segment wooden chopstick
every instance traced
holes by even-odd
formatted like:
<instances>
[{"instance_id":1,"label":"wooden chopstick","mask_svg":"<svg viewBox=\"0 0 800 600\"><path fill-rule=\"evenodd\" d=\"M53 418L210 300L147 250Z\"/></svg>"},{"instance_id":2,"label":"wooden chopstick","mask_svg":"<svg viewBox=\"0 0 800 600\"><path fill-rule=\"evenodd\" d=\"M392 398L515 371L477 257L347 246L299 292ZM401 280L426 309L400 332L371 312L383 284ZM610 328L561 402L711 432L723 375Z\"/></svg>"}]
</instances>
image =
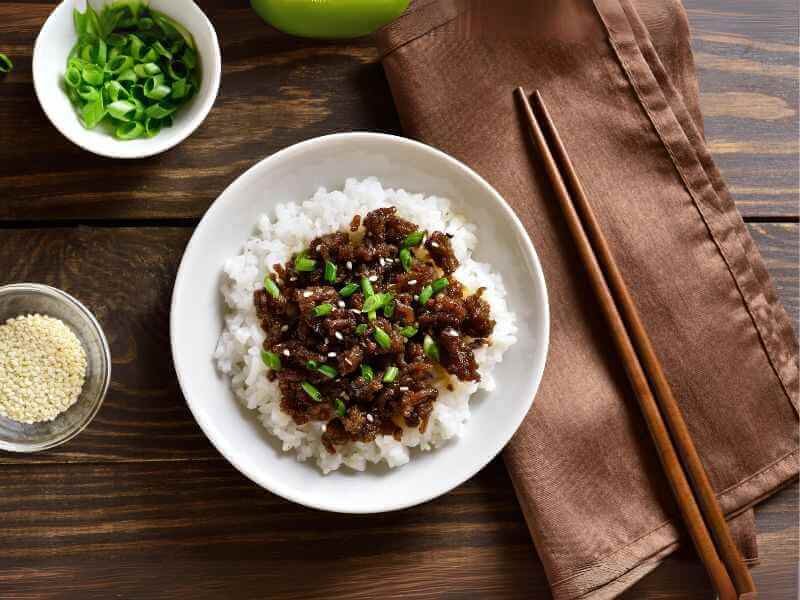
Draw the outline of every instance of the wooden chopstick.
<instances>
[{"instance_id":1,"label":"wooden chopstick","mask_svg":"<svg viewBox=\"0 0 800 600\"><path fill-rule=\"evenodd\" d=\"M598 257L581 220L561 171L567 165L566 172L575 194L582 196L581 210L589 206L578 180L540 95L536 94L536 101L561 160L561 166L554 157L545 134L523 89L518 87L516 93L523 106L533 140L542 157L548 175L602 310L609 324L613 339L623 359L623 364L633 388L690 536L721 600L738 598L729 571L736 573L734 565L727 568L721 560L678 456L634 344L641 345L642 338L647 339L645 346L651 353L643 353L645 364L651 367L650 372L661 375L663 385L655 385L658 394L668 387L662 369L653 367L658 362L638 315L634 322L640 326L629 332L610 287L629 300L630 296L617 268L612 269L618 277L607 280L599 260L615 266L607 245L602 243L605 252ZM626 316L636 312L631 300L623 309ZM592 238L604 241L601 230L596 226ZM730 535L723 517L722 525L729 539ZM744 567L733 544L733 549L740 565ZM726 539L724 532L715 534L719 539ZM685 443L687 439L676 436L678 443ZM706 477L699 479L701 485L709 482ZM751 592L755 590L740 588L741 592ZM680 413L675 403L678 418ZM714 520L709 523L714 528Z\"/></svg>"},{"instance_id":2,"label":"wooden chopstick","mask_svg":"<svg viewBox=\"0 0 800 600\"><path fill-rule=\"evenodd\" d=\"M731 533L680 409L626 284L616 263L579 179L540 93L536 91L534 95L534 104L542 118L541 123L567 184L571 196L626 323L633 342L656 396L660 408L692 484L693 491L722 558L739 594L754 594L756 590L750 573L743 561Z\"/></svg>"}]
</instances>

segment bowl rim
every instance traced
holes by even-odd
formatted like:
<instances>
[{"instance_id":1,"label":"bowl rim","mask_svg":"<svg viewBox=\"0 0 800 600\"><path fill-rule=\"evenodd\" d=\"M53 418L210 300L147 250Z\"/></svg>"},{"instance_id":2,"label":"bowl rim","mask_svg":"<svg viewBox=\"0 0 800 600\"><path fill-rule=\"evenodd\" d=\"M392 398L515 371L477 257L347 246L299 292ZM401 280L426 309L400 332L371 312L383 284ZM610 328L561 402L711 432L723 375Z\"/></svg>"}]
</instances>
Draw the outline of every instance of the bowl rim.
<instances>
[{"instance_id":1,"label":"bowl rim","mask_svg":"<svg viewBox=\"0 0 800 600\"><path fill-rule=\"evenodd\" d=\"M71 440L81 433L93 420L103 403L110 385L112 365L110 350L107 339L103 330L93 313L82 303L73 296L62 290L45 284L33 283L18 283L0 286L0 296L14 291L39 293L53 297L74 307L83 315L98 335L100 342L102 361L105 367L102 387L91 411L81 423L65 435L37 444L22 446L5 442L0 439L0 450L5 451L24 454L34 453L51 449L61 445Z\"/></svg>"},{"instance_id":2,"label":"bowl rim","mask_svg":"<svg viewBox=\"0 0 800 600\"><path fill-rule=\"evenodd\" d=\"M206 437L234 468L260 487L289 501L314 509L343 514L372 514L396 511L426 503L451 491L476 475L503 450L522 424L529 412L540 386L549 352L550 332L550 317L549 296L542 266L531 239L515 212L496 190L482 177L467 165L438 149L418 141L390 134L357 131L324 135L302 141L282 149L257 162L233 180L211 204L196 227L184 251L176 276L170 310L170 340L173 364L181 391L192 414ZM356 142L367 140L382 140L388 143L406 145L450 164L474 181L496 200L497 204L510 220L513 228L522 240L525 251L532 264L536 281L543 293L542 318L542 351L531 366L533 378L532 393L526 403L521 416L504 442L483 461L479 460L460 481L439 486L416 498L353 508L331 501L309 499L265 480L259 473L242 465L214 439L213 430L199 406L188 396L184 382L187 377L176 358L177 307L183 294L187 275L184 265L205 229L211 226L212 218L233 203L235 196L229 192L238 186L246 186L272 163L288 159L313 146L340 140Z\"/></svg>"},{"instance_id":3,"label":"bowl rim","mask_svg":"<svg viewBox=\"0 0 800 600\"><path fill-rule=\"evenodd\" d=\"M40 77L36 74L41 71L37 67L42 51L43 41L53 23L55 16L59 11L66 10L66 6L73 0L61 0L48 16L38 33L34 45L31 68L34 88L38 103L50 122L62 136L75 145L93 154L111 159L133 160L151 157L167 151L181 144L201 126L208 116L218 96L221 83L222 63L221 50L218 35L212 23L205 13L194 0L185 0L197 12L202 20L203 26L207 28L213 41L210 59L213 66L213 76L209 93L202 101L200 110L194 119L185 123L182 131L170 143L160 143L157 136L147 140L147 144L138 152L118 152L93 148L88 144L70 135L43 100L43 93ZM109 139L120 143L110 148L124 148L123 142L110 137ZM204 56L201 60L207 60Z\"/></svg>"}]
</instances>

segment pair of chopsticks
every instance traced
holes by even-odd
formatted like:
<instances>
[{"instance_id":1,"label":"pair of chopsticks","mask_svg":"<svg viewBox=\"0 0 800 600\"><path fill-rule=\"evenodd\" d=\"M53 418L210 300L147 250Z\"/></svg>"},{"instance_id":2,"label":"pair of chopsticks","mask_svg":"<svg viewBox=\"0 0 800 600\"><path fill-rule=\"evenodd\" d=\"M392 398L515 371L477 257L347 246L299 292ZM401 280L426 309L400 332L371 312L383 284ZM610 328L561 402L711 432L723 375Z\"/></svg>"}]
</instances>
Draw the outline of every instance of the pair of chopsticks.
<instances>
[{"instance_id":1,"label":"pair of chopsticks","mask_svg":"<svg viewBox=\"0 0 800 600\"><path fill-rule=\"evenodd\" d=\"M754 584L736 546L675 398L633 301L554 124L539 92L534 92L533 107L521 86L514 91L522 104L534 143L538 150L576 246L608 324L675 497L688 532L721 600L740 599L755 600L757 596Z\"/></svg>"}]
</instances>

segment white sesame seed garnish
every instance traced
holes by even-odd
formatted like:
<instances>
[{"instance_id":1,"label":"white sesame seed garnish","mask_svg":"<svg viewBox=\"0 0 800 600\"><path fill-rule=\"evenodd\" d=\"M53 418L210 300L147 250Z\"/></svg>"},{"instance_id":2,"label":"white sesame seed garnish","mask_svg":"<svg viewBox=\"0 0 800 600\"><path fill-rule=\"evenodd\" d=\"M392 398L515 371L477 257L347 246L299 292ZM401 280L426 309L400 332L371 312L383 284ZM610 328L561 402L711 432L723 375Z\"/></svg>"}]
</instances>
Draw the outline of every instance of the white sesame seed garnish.
<instances>
[{"instance_id":1,"label":"white sesame seed garnish","mask_svg":"<svg viewBox=\"0 0 800 600\"><path fill-rule=\"evenodd\" d=\"M385 259L387 263L392 264L394 263L394 259L388 257Z\"/></svg>"},{"instance_id":2,"label":"white sesame seed garnish","mask_svg":"<svg viewBox=\"0 0 800 600\"><path fill-rule=\"evenodd\" d=\"M379 263L381 266L385 266L386 262L384 258L382 257L379 258Z\"/></svg>"},{"instance_id":3,"label":"white sesame seed garnish","mask_svg":"<svg viewBox=\"0 0 800 600\"><path fill-rule=\"evenodd\" d=\"M358 309L352 308L351 311L352 312L356 314L361 314L361 311Z\"/></svg>"},{"instance_id":4,"label":"white sesame seed garnish","mask_svg":"<svg viewBox=\"0 0 800 600\"><path fill-rule=\"evenodd\" d=\"M295 276L291 276L290 279L291 282L293 282L297 281L297 277Z\"/></svg>"},{"instance_id":5,"label":"white sesame seed garnish","mask_svg":"<svg viewBox=\"0 0 800 600\"><path fill-rule=\"evenodd\" d=\"M329 341L329 338L325 337L324 340L324 344L327 345L328 345Z\"/></svg>"},{"instance_id":6,"label":"white sesame seed garnish","mask_svg":"<svg viewBox=\"0 0 800 600\"><path fill-rule=\"evenodd\" d=\"M312 296L313 292L307 290L303 292L303 296L304 298L308 298Z\"/></svg>"},{"instance_id":7,"label":"white sesame seed garnish","mask_svg":"<svg viewBox=\"0 0 800 600\"><path fill-rule=\"evenodd\" d=\"M345 302L341 300L337 302L338 307L341 308L345 308L346 306Z\"/></svg>"},{"instance_id":8,"label":"white sesame seed garnish","mask_svg":"<svg viewBox=\"0 0 800 600\"><path fill-rule=\"evenodd\" d=\"M459 332L451 328L449 328L445 330L444 329L443 333L449 336L457 337L459 334Z\"/></svg>"},{"instance_id":9,"label":"white sesame seed garnish","mask_svg":"<svg viewBox=\"0 0 800 600\"><path fill-rule=\"evenodd\" d=\"M341 332L337 331L336 331L334 335L340 341L344 339L344 338Z\"/></svg>"},{"instance_id":10,"label":"white sesame seed garnish","mask_svg":"<svg viewBox=\"0 0 800 600\"><path fill-rule=\"evenodd\" d=\"M373 275L369 277L369 281L371 282L375 282L378 280L378 276L377 275Z\"/></svg>"},{"instance_id":11,"label":"white sesame seed garnish","mask_svg":"<svg viewBox=\"0 0 800 600\"><path fill-rule=\"evenodd\" d=\"M412 286L417 284L417 279L412 279L407 282L408 285L412 285Z\"/></svg>"},{"instance_id":12,"label":"white sesame seed garnish","mask_svg":"<svg viewBox=\"0 0 800 600\"><path fill-rule=\"evenodd\" d=\"M323 423L321 426L321 430L322 432L326 432L327 428L327 425Z\"/></svg>"},{"instance_id":13,"label":"white sesame seed garnish","mask_svg":"<svg viewBox=\"0 0 800 600\"><path fill-rule=\"evenodd\" d=\"M373 415L368 413L366 417L367 421L371 423L375 420L374 419Z\"/></svg>"},{"instance_id":14,"label":"white sesame seed garnish","mask_svg":"<svg viewBox=\"0 0 800 600\"><path fill-rule=\"evenodd\" d=\"M345 364L349 365L353 364L352 363L350 359L351 358L346 357L343 361Z\"/></svg>"},{"instance_id":15,"label":"white sesame seed garnish","mask_svg":"<svg viewBox=\"0 0 800 600\"><path fill-rule=\"evenodd\" d=\"M287 324L284 324L281 328L281 332L285 332L288 331L289 327Z\"/></svg>"},{"instance_id":16,"label":"white sesame seed garnish","mask_svg":"<svg viewBox=\"0 0 800 600\"><path fill-rule=\"evenodd\" d=\"M415 301L418 301L419 300L419 296L415 294L413 297Z\"/></svg>"},{"instance_id":17,"label":"white sesame seed garnish","mask_svg":"<svg viewBox=\"0 0 800 600\"><path fill-rule=\"evenodd\" d=\"M284 349L283 351L283 355L287 357L289 357L291 353L290 353L289 349Z\"/></svg>"},{"instance_id":18,"label":"white sesame seed garnish","mask_svg":"<svg viewBox=\"0 0 800 600\"><path fill-rule=\"evenodd\" d=\"M407 386L401 386L400 385L399 390L404 392L409 391L409 387Z\"/></svg>"},{"instance_id":19,"label":"white sesame seed garnish","mask_svg":"<svg viewBox=\"0 0 800 600\"><path fill-rule=\"evenodd\" d=\"M326 355L331 358L336 358L337 354L336 352L330 352Z\"/></svg>"},{"instance_id":20,"label":"white sesame seed garnish","mask_svg":"<svg viewBox=\"0 0 800 600\"><path fill-rule=\"evenodd\" d=\"M320 252L322 248L321 244L318 244L315 249L318 254Z\"/></svg>"},{"instance_id":21,"label":"white sesame seed garnish","mask_svg":"<svg viewBox=\"0 0 800 600\"><path fill-rule=\"evenodd\" d=\"M432 240L431 245L434 248L438 248L439 246L439 244L437 242L433 241Z\"/></svg>"},{"instance_id":22,"label":"white sesame seed garnish","mask_svg":"<svg viewBox=\"0 0 800 600\"><path fill-rule=\"evenodd\" d=\"M353 269L353 265L351 261L347 261L346 264L346 266L348 270L352 270Z\"/></svg>"}]
</instances>

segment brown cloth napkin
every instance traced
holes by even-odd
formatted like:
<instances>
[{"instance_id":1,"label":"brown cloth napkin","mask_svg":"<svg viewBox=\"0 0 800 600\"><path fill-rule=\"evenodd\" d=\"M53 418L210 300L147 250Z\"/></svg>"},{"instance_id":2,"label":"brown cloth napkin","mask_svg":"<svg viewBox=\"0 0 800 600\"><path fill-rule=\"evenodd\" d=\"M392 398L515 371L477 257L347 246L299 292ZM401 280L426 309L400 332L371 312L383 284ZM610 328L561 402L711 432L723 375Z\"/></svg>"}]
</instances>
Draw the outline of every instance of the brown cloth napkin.
<instances>
[{"instance_id":1,"label":"brown cloth napkin","mask_svg":"<svg viewBox=\"0 0 800 600\"><path fill-rule=\"evenodd\" d=\"M512 205L526 227L542 260L549 289L552 319L551 346L544 378L530 415L505 452L505 460L555 598L612 598L652 569L677 546L681 531L676 509L637 406L540 165L535 158L511 91L518 85L542 91L656 347L725 512L740 517L734 529L751 542L742 549L753 557L751 507L798 474L798 351L796 339L757 250L704 143L686 16L678 0L418 0L407 13L378 37L386 73L406 133L454 155L481 173Z\"/></svg>"}]
</instances>

